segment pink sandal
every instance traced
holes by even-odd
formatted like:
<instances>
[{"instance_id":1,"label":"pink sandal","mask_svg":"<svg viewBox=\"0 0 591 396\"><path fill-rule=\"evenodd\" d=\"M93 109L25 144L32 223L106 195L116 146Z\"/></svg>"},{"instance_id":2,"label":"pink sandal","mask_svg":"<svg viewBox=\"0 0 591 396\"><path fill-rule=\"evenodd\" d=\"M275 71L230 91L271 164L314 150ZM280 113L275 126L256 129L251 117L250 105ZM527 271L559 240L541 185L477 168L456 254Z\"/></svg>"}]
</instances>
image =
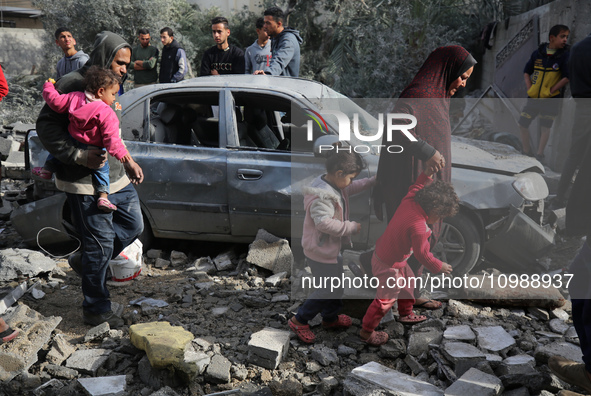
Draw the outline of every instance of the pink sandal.
<instances>
[{"instance_id":1,"label":"pink sandal","mask_svg":"<svg viewBox=\"0 0 591 396\"><path fill-rule=\"evenodd\" d=\"M427 320L427 317L424 315L417 315L413 313L410 314L405 316L401 316L398 318L398 322L405 324L414 324L422 322Z\"/></svg>"},{"instance_id":2,"label":"pink sandal","mask_svg":"<svg viewBox=\"0 0 591 396\"><path fill-rule=\"evenodd\" d=\"M386 344L389 338L388 334L384 332L379 331L375 331L366 339L364 339L360 337L363 342L371 346L380 346Z\"/></svg>"},{"instance_id":3,"label":"pink sandal","mask_svg":"<svg viewBox=\"0 0 591 396\"><path fill-rule=\"evenodd\" d=\"M289 322L288 320L290 329L294 331L298 338L305 343L312 343L315 341L315 337L314 333L310 330L310 326L308 325L296 325L290 318Z\"/></svg>"},{"instance_id":4,"label":"pink sandal","mask_svg":"<svg viewBox=\"0 0 591 396\"><path fill-rule=\"evenodd\" d=\"M352 319L348 316L343 314L339 315L338 314L338 318L336 321L332 322L324 322L323 320L322 324L323 328L328 329L343 329L351 327L352 323Z\"/></svg>"},{"instance_id":5,"label":"pink sandal","mask_svg":"<svg viewBox=\"0 0 591 396\"><path fill-rule=\"evenodd\" d=\"M33 175L45 180L49 180L52 178L53 172L52 172L41 167L36 167L31 170L31 172Z\"/></svg>"},{"instance_id":6,"label":"pink sandal","mask_svg":"<svg viewBox=\"0 0 591 396\"><path fill-rule=\"evenodd\" d=\"M14 339L18 336L19 332L19 330L13 330L12 328L8 327L9 328L0 333L0 345L4 343L8 342Z\"/></svg>"},{"instance_id":7,"label":"pink sandal","mask_svg":"<svg viewBox=\"0 0 591 396\"><path fill-rule=\"evenodd\" d=\"M117 210L117 207L113 204L106 198L99 198L97 202L97 207L104 212L105 212L109 213Z\"/></svg>"}]
</instances>

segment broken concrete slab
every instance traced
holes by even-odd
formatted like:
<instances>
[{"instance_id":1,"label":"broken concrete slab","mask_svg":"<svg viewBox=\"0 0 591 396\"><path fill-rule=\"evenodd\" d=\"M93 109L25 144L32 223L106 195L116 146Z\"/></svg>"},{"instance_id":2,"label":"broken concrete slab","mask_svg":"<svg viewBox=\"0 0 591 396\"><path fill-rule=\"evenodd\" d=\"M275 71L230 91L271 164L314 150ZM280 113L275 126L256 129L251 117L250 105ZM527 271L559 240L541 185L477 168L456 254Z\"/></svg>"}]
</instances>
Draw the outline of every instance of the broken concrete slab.
<instances>
[{"instance_id":1,"label":"broken concrete slab","mask_svg":"<svg viewBox=\"0 0 591 396\"><path fill-rule=\"evenodd\" d=\"M437 344L441 342L443 332L439 330L434 329L432 330L411 333L408 342L407 353L413 356L417 357L424 353L428 351L428 345L432 343Z\"/></svg>"},{"instance_id":2,"label":"broken concrete slab","mask_svg":"<svg viewBox=\"0 0 591 396\"><path fill-rule=\"evenodd\" d=\"M571 326L567 324L561 319L556 318L550 320L549 325L550 328L553 332L558 333L563 335L567 332L570 327Z\"/></svg>"},{"instance_id":3,"label":"broken concrete slab","mask_svg":"<svg viewBox=\"0 0 591 396\"><path fill-rule=\"evenodd\" d=\"M19 151L20 145L21 144L13 139L8 138L0 137L0 154L2 159L6 159L12 151Z\"/></svg>"},{"instance_id":4,"label":"broken concrete slab","mask_svg":"<svg viewBox=\"0 0 591 396\"><path fill-rule=\"evenodd\" d=\"M218 272L219 271L226 271L232 269L234 266L233 261L236 257L236 255L233 251L229 251L224 253L220 254L213 259L213 261Z\"/></svg>"},{"instance_id":5,"label":"broken concrete slab","mask_svg":"<svg viewBox=\"0 0 591 396\"><path fill-rule=\"evenodd\" d=\"M547 363L548 359L552 356L557 355L575 361L579 363L583 363L582 356L581 348L568 342L559 341L545 345L538 346L535 350L534 355L537 362L543 363Z\"/></svg>"},{"instance_id":6,"label":"broken concrete slab","mask_svg":"<svg viewBox=\"0 0 591 396\"><path fill-rule=\"evenodd\" d=\"M84 338L84 342L90 342L98 339L102 339L103 337L107 336L110 330L110 326L108 322L104 322L104 323L90 329L86 334Z\"/></svg>"},{"instance_id":7,"label":"broken concrete slab","mask_svg":"<svg viewBox=\"0 0 591 396\"><path fill-rule=\"evenodd\" d=\"M473 327L478 336L477 338L479 347L488 351L495 353L505 352L515 345L516 341L512 336L508 334L502 326L488 326L484 327Z\"/></svg>"},{"instance_id":8,"label":"broken concrete slab","mask_svg":"<svg viewBox=\"0 0 591 396\"><path fill-rule=\"evenodd\" d=\"M429 383L418 380L413 377L384 366L375 362L370 362L362 366L353 369L348 377L354 379L376 386L381 389L387 391L389 395L405 395L440 396L444 394L442 390ZM358 393L351 393L351 389L355 383L348 382L349 391L345 390L345 394L365 395L364 388L354 391Z\"/></svg>"},{"instance_id":9,"label":"broken concrete slab","mask_svg":"<svg viewBox=\"0 0 591 396\"><path fill-rule=\"evenodd\" d=\"M569 320L570 316L567 312L562 309L558 308L550 311L550 314L551 318L555 318L560 319L565 322Z\"/></svg>"},{"instance_id":10,"label":"broken concrete slab","mask_svg":"<svg viewBox=\"0 0 591 396\"><path fill-rule=\"evenodd\" d=\"M487 374L472 367L455 382L445 390L444 396L463 396L467 395L492 396L500 395L504 389L503 385L500 379L492 375Z\"/></svg>"},{"instance_id":11,"label":"broken concrete slab","mask_svg":"<svg viewBox=\"0 0 591 396\"><path fill-rule=\"evenodd\" d=\"M119 375L117 376L111 376L91 378L79 378L78 381L83 388L87 392L89 396L121 396L126 394L126 375Z\"/></svg>"},{"instance_id":12,"label":"broken concrete slab","mask_svg":"<svg viewBox=\"0 0 591 396\"><path fill-rule=\"evenodd\" d=\"M193 264L193 268L194 267L196 272L204 272L210 275L214 274L217 270L217 269L214 263L211 259L210 257L200 257L202 258L198 258Z\"/></svg>"},{"instance_id":13,"label":"broken concrete slab","mask_svg":"<svg viewBox=\"0 0 591 396\"><path fill-rule=\"evenodd\" d=\"M23 296L28 289L27 285L27 281L24 281L10 291L0 302L0 315L4 314L8 308L14 304L19 298Z\"/></svg>"},{"instance_id":14,"label":"broken concrete slab","mask_svg":"<svg viewBox=\"0 0 591 396\"><path fill-rule=\"evenodd\" d=\"M30 172L25 169L25 153L20 151L12 151L4 161L2 161L2 177L14 179L18 179L22 180L26 179L30 177Z\"/></svg>"},{"instance_id":15,"label":"broken concrete slab","mask_svg":"<svg viewBox=\"0 0 591 396\"><path fill-rule=\"evenodd\" d=\"M332 364L338 363L339 359L335 350L324 346L319 346L312 349L311 353L311 357L319 363L324 366L328 366Z\"/></svg>"},{"instance_id":16,"label":"broken concrete slab","mask_svg":"<svg viewBox=\"0 0 591 396\"><path fill-rule=\"evenodd\" d=\"M446 340L457 341L461 341L472 342L476 340L476 334L472 330L470 326L466 325L459 325L455 326L450 326L446 328L443 334L443 338Z\"/></svg>"},{"instance_id":17,"label":"broken concrete slab","mask_svg":"<svg viewBox=\"0 0 591 396\"><path fill-rule=\"evenodd\" d=\"M46 359L48 362L58 366L62 364L76 349L76 346L71 343L69 338L62 334L56 334L53 338L51 348L49 352L46 357Z\"/></svg>"},{"instance_id":18,"label":"broken concrete slab","mask_svg":"<svg viewBox=\"0 0 591 396\"><path fill-rule=\"evenodd\" d=\"M484 353L472 345L461 342L448 342L443 347L441 351L446 358L453 364L456 376L460 376L480 362L485 361L486 357Z\"/></svg>"},{"instance_id":19,"label":"broken concrete slab","mask_svg":"<svg viewBox=\"0 0 591 396\"><path fill-rule=\"evenodd\" d=\"M550 315L548 311L544 309L537 307L528 307L528 309L527 310L529 314L535 318L545 321L547 321L550 319Z\"/></svg>"},{"instance_id":20,"label":"broken concrete slab","mask_svg":"<svg viewBox=\"0 0 591 396\"><path fill-rule=\"evenodd\" d=\"M251 335L248 345L248 362L270 369L275 369L287 355L289 347L290 332L267 327L262 330Z\"/></svg>"},{"instance_id":21,"label":"broken concrete slab","mask_svg":"<svg viewBox=\"0 0 591 396\"><path fill-rule=\"evenodd\" d=\"M0 251L0 261L2 264L0 267L0 281L9 281L17 279L20 275L28 277L34 277L42 273L47 273L52 271L57 265L55 261L38 252L27 249L11 249L5 249Z\"/></svg>"},{"instance_id":22,"label":"broken concrete slab","mask_svg":"<svg viewBox=\"0 0 591 396\"><path fill-rule=\"evenodd\" d=\"M19 374L23 371L27 371L33 364L37 362L39 350L49 342L52 333L61 321L62 317L45 317L25 305L19 305L9 311L2 317L11 328L19 329L20 335L8 344L0 352L0 381L9 381Z\"/></svg>"},{"instance_id":23,"label":"broken concrete slab","mask_svg":"<svg viewBox=\"0 0 591 396\"><path fill-rule=\"evenodd\" d=\"M285 272L289 275L291 274L291 270L294 260L292 252L288 241L284 239L281 239L275 242L269 243L262 239L257 239L252 243L250 244L247 259L248 262L255 265L269 270L276 274L281 272Z\"/></svg>"},{"instance_id":24,"label":"broken concrete slab","mask_svg":"<svg viewBox=\"0 0 591 396\"><path fill-rule=\"evenodd\" d=\"M218 384L229 383L231 379L230 371L231 367L231 362L220 354L215 354L211 359L211 361L207 367L204 376L207 381Z\"/></svg>"},{"instance_id":25,"label":"broken concrete slab","mask_svg":"<svg viewBox=\"0 0 591 396\"><path fill-rule=\"evenodd\" d=\"M509 287L500 287L499 284L502 284L503 280L498 279L496 275L474 275L468 277L463 284L464 286L459 292L464 299L473 300L481 304L491 305L514 306L522 307L524 306L545 308L552 309L561 307L565 304L565 300L558 288L522 287L513 288ZM471 289L470 285L478 285Z\"/></svg>"},{"instance_id":26,"label":"broken concrete slab","mask_svg":"<svg viewBox=\"0 0 591 396\"><path fill-rule=\"evenodd\" d=\"M98 369L104 365L112 351L105 349L100 348L96 349L76 350L66 361L66 367L70 368L75 370L92 376L96 375Z\"/></svg>"},{"instance_id":27,"label":"broken concrete slab","mask_svg":"<svg viewBox=\"0 0 591 396\"><path fill-rule=\"evenodd\" d=\"M187 255L183 252L173 250L170 254L170 261L172 266L175 267L181 266L186 264L188 259Z\"/></svg>"},{"instance_id":28,"label":"broken concrete slab","mask_svg":"<svg viewBox=\"0 0 591 396\"><path fill-rule=\"evenodd\" d=\"M146 352L152 367L159 369L172 369L180 374L181 378L185 381L192 379L197 373L198 369L197 365L192 362L184 362L185 347L195 338L193 334L178 326L171 326L169 322L151 322L133 325L129 327L130 340L134 346Z\"/></svg>"},{"instance_id":29,"label":"broken concrete slab","mask_svg":"<svg viewBox=\"0 0 591 396\"><path fill-rule=\"evenodd\" d=\"M287 275L287 272L282 272L275 274L265 279L265 284L266 286L277 287L283 279L285 279Z\"/></svg>"}]
</instances>

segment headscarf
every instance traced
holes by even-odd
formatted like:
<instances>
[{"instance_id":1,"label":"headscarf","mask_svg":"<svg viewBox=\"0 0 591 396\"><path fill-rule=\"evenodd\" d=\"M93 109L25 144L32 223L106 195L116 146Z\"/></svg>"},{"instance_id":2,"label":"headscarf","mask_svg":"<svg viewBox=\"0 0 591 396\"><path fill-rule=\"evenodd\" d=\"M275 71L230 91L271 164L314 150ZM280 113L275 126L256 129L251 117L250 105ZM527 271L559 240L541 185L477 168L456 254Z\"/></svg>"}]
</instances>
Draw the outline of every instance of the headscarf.
<instances>
[{"instance_id":1,"label":"headscarf","mask_svg":"<svg viewBox=\"0 0 591 396\"><path fill-rule=\"evenodd\" d=\"M451 131L449 115L450 96L448 92L450 85L459 77L477 63L467 50L459 46L446 46L438 48L431 53L411 82L401 94L394 108L392 113L405 113L414 115L417 119L417 126L411 131L415 137L426 142L440 152L444 156L446 165L435 177L441 180L451 182ZM422 168L419 160L405 151L399 154L392 153L382 150L379 163L377 177L377 184L374 194L374 205L377 217L382 218L381 207L385 202L388 220L392 217L401 200L407 193L409 188L416 180ZM409 143L407 138L399 134L392 143L387 141L385 135L383 145L399 144L404 147ZM435 225L433 235L436 241L439 235L439 226Z\"/></svg>"}]
</instances>

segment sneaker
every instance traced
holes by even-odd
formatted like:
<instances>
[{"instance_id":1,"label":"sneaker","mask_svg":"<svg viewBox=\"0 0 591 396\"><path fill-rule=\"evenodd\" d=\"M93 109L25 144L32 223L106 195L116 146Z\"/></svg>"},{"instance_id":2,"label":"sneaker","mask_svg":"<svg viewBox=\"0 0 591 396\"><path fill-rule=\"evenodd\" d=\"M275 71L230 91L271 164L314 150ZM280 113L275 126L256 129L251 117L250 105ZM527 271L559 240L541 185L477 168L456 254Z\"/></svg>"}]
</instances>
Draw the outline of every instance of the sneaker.
<instances>
[{"instance_id":1,"label":"sneaker","mask_svg":"<svg viewBox=\"0 0 591 396\"><path fill-rule=\"evenodd\" d=\"M591 380L589 377L584 363L578 363L560 356L552 356L548 362L548 366L553 373L562 380L568 383L576 386L588 392L591 392Z\"/></svg>"},{"instance_id":2,"label":"sneaker","mask_svg":"<svg viewBox=\"0 0 591 396\"><path fill-rule=\"evenodd\" d=\"M68 257L68 263L73 270L80 276L82 276L82 261L81 263L82 257L82 253L80 252L76 252Z\"/></svg>"},{"instance_id":3,"label":"sneaker","mask_svg":"<svg viewBox=\"0 0 591 396\"><path fill-rule=\"evenodd\" d=\"M97 326L105 322L109 323L110 328L115 329L123 326L124 324L123 319L116 315L111 311L109 311L99 314L92 313L85 310L83 310L83 319L85 324L88 324L93 326Z\"/></svg>"}]
</instances>

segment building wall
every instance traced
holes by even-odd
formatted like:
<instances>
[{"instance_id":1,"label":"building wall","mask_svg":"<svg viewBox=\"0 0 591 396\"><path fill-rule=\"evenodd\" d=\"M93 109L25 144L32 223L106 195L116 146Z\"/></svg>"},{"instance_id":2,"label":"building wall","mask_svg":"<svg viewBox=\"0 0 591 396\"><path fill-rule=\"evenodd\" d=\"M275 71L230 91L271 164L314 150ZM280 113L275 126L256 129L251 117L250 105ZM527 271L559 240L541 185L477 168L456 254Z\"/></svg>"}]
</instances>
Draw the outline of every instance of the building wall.
<instances>
[{"instance_id":1,"label":"building wall","mask_svg":"<svg viewBox=\"0 0 591 396\"><path fill-rule=\"evenodd\" d=\"M587 36L591 31L591 0L557 0L520 15L509 18L508 22L503 20L498 24L493 48L485 52L481 66L482 72L480 86L484 88L493 84L495 77L495 58L497 54L534 16L538 16L538 43L547 42L550 28L557 24L563 24L569 26L570 30L569 44L573 44ZM570 144L570 131L572 127L572 99L566 99L563 107L561 116L555 121L545 153L546 157L546 163L552 170L560 171L567 155ZM516 125L509 131L519 136L519 129ZM515 73L523 74L524 63L520 68L516 67ZM535 121L529 129L533 130L538 127ZM523 83L523 98L527 97L525 90L525 83ZM537 146L537 136L535 132L532 138ZM570 97L570 90L567 85L566 97Z\"/></svg>"},{"instance_id":2,"label":"building wall","mask_svg":"<svg viewBox=\"0 0 591 396\"><path fill-rule=\"evenodd\" d=\"M28 74L37 71L43 60L43 55L45 52L43 46L46 45L44 39L46 30L38 29L6 28L0 28L0 41L2 44L2 51L0 51L0 63L2 63L3 69L7 75Z\"/></svg>"}]
</instances>

